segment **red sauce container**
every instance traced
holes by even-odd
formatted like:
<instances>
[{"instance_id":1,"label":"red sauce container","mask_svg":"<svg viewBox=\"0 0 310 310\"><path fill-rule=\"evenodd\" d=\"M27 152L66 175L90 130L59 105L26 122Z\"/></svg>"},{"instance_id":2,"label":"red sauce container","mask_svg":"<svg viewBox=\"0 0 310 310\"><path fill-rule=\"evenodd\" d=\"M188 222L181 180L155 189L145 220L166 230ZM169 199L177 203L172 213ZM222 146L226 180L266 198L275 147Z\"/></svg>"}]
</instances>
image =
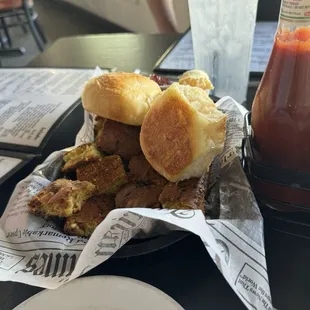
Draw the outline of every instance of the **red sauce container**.
<instances>
[{"instance_id":1,"label":"red sauce container","mask_svg":"<svg viewBox=\"0 0 310 310\"><path fill-rule=\"evenodd\" d=\"M277 210L286 211L298 211L310 213L310 174L277 167L278 166L265 164L261 160L257 160L259 155L253 146L253 142L251 126L251 113L248 113L245 118L243 146L242 145L243 161L243 166L256 196L261 205L267 206Z\"/></svg>"},{"instance_id":2,"label":"red sauce container","mask_svg":"<svg viewBox=\"0 0 310 310\"><path fill-rule=\"evenodd\" d=\"M252 129L252 144L255 160L260 164L304 174L310 174L310 15L310 0L304 0L294 1L282 0L278 29L269 62L253 102L251 123ZM292 205L304 205L310 207L310 193L301 192L293 187L284 191L282 187L274 184L265 184L257 181L252 183L255 192L259 191L261 196L275 200L286 202Z\"/></svg>"}]
</instances>

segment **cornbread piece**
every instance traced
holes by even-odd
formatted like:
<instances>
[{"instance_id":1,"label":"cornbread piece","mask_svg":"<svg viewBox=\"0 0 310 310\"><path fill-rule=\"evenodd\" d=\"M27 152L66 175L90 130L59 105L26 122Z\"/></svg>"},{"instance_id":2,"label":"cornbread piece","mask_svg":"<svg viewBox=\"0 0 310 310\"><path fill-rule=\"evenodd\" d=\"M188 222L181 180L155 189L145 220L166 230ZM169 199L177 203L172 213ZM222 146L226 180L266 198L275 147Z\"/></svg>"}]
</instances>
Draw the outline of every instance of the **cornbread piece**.
<instances>
[{"instance_id":1,"label":"cornbread piece","mask_svg":"<svg viewBox=\"0 0 310 310\"><path fill-rule=\"evenodd\" d=\"M63 168L62 169L63 172L69 172L74 170L78 167L87 163L95 160L102 157L102 154L97 149L95 144L93 143L88 143L79 146L71 151L67 152L63 157L65 164Z\"/></svg>"},{"instance_id":2,"label":"cornbread piece","mask_svg":"<svg viewBox=\"0 0 310 310\"><path fill-rule=\"evenodd\" d=\"M123 159L128 160L133 156L143 153L142 152L139 141L140 127L132 126L106 119L101 126L96 139L96 143L99 149L104 152L110 154L115 154L121 156Z\"/></svg>"},{"instance_id":3,"label":"cornbread piece","mask_svg":"<svg viewBox=\"0 0 310 310\"><path fill-rule=\"evenodd\" d=\"M168 181L162 176L154 170L150 164L148 162L143 154L141 154L137 156L134 156L130 159L129 164L130 178L136 182L140 182L148 184L152 184L164 186Z\"/></svg>"},{"instance_id":4,"label":"cornbread piece","mask_svg":"<svg viewBox=\"0 0 310 310\"><path fill-rule=\"evenodd\" d=\"M142 186L135 184L131 183L123 187L117 194L115 200L116 208L160 208L160 204L158 200L160 194L162 190L161 186L152 185L146 186Z\"/></svg>"},{"instance_id":5,"label":"cornbread piece","mask_svg":"<svg viewBox=\"0 0 310 310\"><path fill-rule=\"evenodd\" d=\"M127 183L128 181L121 158L116 155L111 156L107 156L96 160L78 168L77 169L77 179L81 181L88 181L96 185L98 194L113 194L117 192L123 184Z\"/></svg>"},{"instance_id":6,"label":"cornbread piece","mask_svg":"<svg viewBox=\"0 0 310 310\"><path fill-rule=\"evenodd\" d=\"M96 187L92 183L85 181L73 181L65 179L58 179L50 184L33 197L29 203L30 212L36 215L40 215L44 217L54 216L61 217L67 217L81 210L81 207L84 201L91 197L95 193Z\"/></svg>"},{"instance_id":7,"label":"cornbread piece","mask_svg":"<svg viewBox=\"0 0 310 310\"><path fill-rule=\"evenodd\" d=\"M159 200L163 207L169 209L199 209L204 212L205 208L204 205L204 201L206 185L206 177L204 176L200 178L193 178L176 183L168 183L163 189L159 197Z\"/></svg>"},{"instance_id":8,"label":"cornbread piece","mask_svg":"<svg viewBox=\"0 0 310 310\"><path fill-rule=\"evenodd\" d=\"M112 197L104 195L100 195L98 196L94 196L88 199L83 205L81 211L67 218L65 223L64 230L65 234L74 235L82 237L90 237L93 232L98 225L103 221L110 211L114 209L114 200Z\"/></svg>"}]
</instances>

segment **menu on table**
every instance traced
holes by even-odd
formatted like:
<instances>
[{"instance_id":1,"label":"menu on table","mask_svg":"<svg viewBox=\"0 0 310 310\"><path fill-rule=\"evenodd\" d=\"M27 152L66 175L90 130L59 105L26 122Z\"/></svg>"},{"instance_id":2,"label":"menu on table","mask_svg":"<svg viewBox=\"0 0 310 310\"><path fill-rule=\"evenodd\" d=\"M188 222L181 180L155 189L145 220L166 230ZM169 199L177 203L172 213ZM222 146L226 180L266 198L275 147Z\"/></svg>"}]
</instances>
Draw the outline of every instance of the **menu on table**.
<instances>
[{"instance_id":1,"label":"menu on table","mask_svg":"<svg viewBox=\"0 0 310 310\"><path fill-rule=\"evenodd\" d=\"M263 73L265 71L273 45L275 35L277 28L277 22L257 22L256 24L253 42L250 66L250 71L253 72ZM166 71L172 70L177 71L184 71L193 69L195 67L193 45L191 31L189 30L166 55L163 56L156 65L156 69Z\"/></svg>"},{"instance_id":2,"label":"menu on table","mask_svg":"<svg viewBox=\"0 0 310 310\"><path fill-rule=\"evenodd\" d=\"M10 171L20 164L22 161L22 159L18 158L11 157L5 156L1 156L0 154L0 178L4 176Z\"/></svg>"},{"instance_id":3,"label":"menu on table","mask_svg":"<svg viewBox=\"0 0 310 310\"><path fill-rule=\"evenodd\" d=\"M19 152L14 152L2 150L0 150L0 185L11 176L20 169L27 164L30 160L36 156L35 154L26 154Z\"/></svg>"},{"instance_id":4,"label":"menu on table","mask_svg":"<svg viewBox=\"0 0 310 310\"><path fill-rule=\"evenodd\" d=\"M30 157L24 155L35 154L40 154L44 145L53 133L53 129L80 103L80 98L83 87L86 81L93 76L95 70L89 69L51 69L47 68L39 69L0 69L0 151L4 150L13 152L17 152L23 155L17 157L0 155L0 182L11 171L20 167Z\"/></svg>"}]
</instances>

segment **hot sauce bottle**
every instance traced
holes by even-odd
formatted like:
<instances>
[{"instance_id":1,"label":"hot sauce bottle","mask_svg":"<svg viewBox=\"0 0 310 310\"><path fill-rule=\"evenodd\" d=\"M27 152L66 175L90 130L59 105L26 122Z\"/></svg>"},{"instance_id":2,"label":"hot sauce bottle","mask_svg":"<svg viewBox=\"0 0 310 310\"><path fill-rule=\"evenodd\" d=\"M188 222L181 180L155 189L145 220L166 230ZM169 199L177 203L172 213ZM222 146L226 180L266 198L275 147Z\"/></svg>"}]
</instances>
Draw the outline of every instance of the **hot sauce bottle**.
<instances>
[{"instance_id":1,"label":"hot sauce bottle","mask_svg":"<svg viewBox=\"0 0 310 310\"><path fill-rule=\"evenodd\" d=\"M278 26L273 48L268 65L262 79L254 100L252 110L252 144L256 154L255 159L262 164L304 173L310 173L310 0L282 0ZM310 199L307 204L310 205Z\"/></svg>"},{"instance_id":2,"label":"hot sauce bottle","mask_svg":"<svg viewBox=\"0 0 310 310\"><path fill-rule=\"evenodd\" d=\"M310 0L297 0L293 1L283 0L279 21L279 25L269 62L254 100L252 111L252 124L254 144L260 159L264 163L298 171L310 173Z\"/></svg>"}]
</instances>

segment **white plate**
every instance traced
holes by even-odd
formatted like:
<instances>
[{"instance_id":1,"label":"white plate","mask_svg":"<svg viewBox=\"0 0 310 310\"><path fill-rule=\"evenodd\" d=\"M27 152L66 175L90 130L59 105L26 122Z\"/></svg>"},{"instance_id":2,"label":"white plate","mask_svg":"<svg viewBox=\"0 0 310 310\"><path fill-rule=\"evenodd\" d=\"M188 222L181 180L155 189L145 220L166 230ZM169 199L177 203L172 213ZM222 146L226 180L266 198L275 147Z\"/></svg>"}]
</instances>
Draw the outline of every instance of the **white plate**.
<instances>
[{"instance_id":1,"label":"white plate","mask_svg":"<svg viewBox=\"0 0 310 310\"><path fill-rule=\"evenodd\" d=\"M93 310L132 310L156 310L160 309L171 310L184 310L179 304L170 297L158 289L143 282L128 278L115 276L96 276L94 277L87 277L78 279L68 283L55 290L45 290L35 295L18 306L14 310L54 310L58 309Z\"/></svg>"}]
</instances>

